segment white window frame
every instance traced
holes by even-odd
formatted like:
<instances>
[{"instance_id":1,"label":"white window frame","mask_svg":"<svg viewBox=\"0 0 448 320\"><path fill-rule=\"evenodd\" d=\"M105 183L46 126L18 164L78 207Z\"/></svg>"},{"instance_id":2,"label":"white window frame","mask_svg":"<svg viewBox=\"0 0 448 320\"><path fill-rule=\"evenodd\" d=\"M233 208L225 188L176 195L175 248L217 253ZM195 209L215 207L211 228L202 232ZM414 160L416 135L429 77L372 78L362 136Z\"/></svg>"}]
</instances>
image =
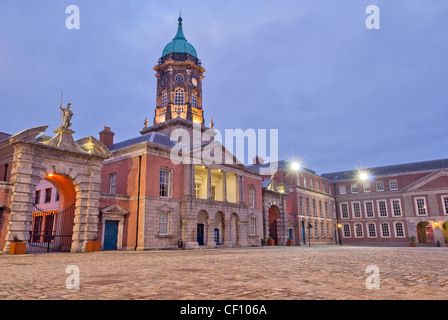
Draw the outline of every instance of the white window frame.
<instances>
[{"instance_id":1,"label":"white window frame","mask_svg":"<svg viewBox=\"0 0 448 320\"><path fill-rule=\"evenodd\" d=\"M394 229L394 233L396 238L405 238L406 234L405 235L405 230L404 223L400 221L397 221L393 223ZM401 235L399 236L397 232L397 225L400 224L401 224L402 228L403 235Z\"/></svg>"},{"instance_id":2,"label":"white window frame","mask_svg":"<svg viewBox=\"0 0 448 320\"><path fill-rule=\"evenodd\" d=\"M352 194L356 194L359 193L359 185L357 184L351 184L351 192Z\"/></svg>"},{"instance_id":3,"label":"white window frame","mask_svg":"<svg viewBox=\"0 0 448 320\"><path fill-rule=\"evenodd\" d=\"M401 200L398 198L394 199L391 199L390 202L391 207L392 211L392 216L395 217L402 217L403 215L401 203ZM399 202L398 203L398 207L400 214L398 215L396 215L396 212L394 204L395 201Z\"/></svg>"},{"instance_id":4,"label":"white window frame","mask_svg":"<svg viewBox=\"0 0 448 320\"><path fill-rule=\"evenodd\" d=\"M307 178L305 177L303 177L303 185L306 189L307 187Z\"/></svg>"},{"instance_id":5,"label":"white window frame","mask_svg":"<svg viewBox=\"0 0 448 320\"><path fill-rule=\"evenodd\" d=\"M388 217L387 201L383 199L379 199L381 200L377 200L378 217L381 218ZM385 215L381 215L381 211L380 204L381 203L384 202L385 208L386 215L385 213Z\"/></svg>"},{"instance_id":6,"label":"white window frame","mask_svg":"<svg viewBox=\"0 0 448 320\"><path fill-rule=\"evenodd\" d=\"M171 198L172 190L171 192L172 184L172 170L165 168L159 168L159 197L166 198ZM163 171L168 173L167 191L168 195L161 195L161 190L162 192L161 186L162 188L161 173Z\"/></svg>"},{"instance_id":7,"label":"white window frame","mask_svg":"<svg viewBox=\"0 0 448 320\"><path fill-rule=\"evenodd\" d=\"M353 218L357 218L358 219L362 217L361 203L358 201L356 201L351 203L352 205L352 214ZM357 217L355 214L355 205L358 205L359 213L359 214Z\"/></svg>"},{"instance_id":8,"label":"white window frame","mask_svg":"<svg viewBox=\"0 0 448 320\"><path fill-rule=\"evenodd\" d=\"M255 206L255 188L254 186L250 186L248 192L249 206L250 208L254 208Z\"/></svg>"},{"instance_id":9,"label":"white window frame","mask_svg":"<svg viewBox=\"0 0 448 320\"><path fill-rule=\"evenodd\" d=\"M109 191L110 194L116 194L116 185L117 177L117 173L111 173L109 178L110 182L110 186Z\"/></svg>"},{"instance_id":10,"label":"white window frame","mask_svg":"<svg viewBox=\"0 0 448 320\"><path fill-rule=\"evenodd\" d=\"M389 180L389 188L391 191L395 191L398 190L398 181L396 180Z\"/></svg>"},{"instance_id":11,"label":"white window frame","mask_svg":"<svg viewBox=\"0 0 448 320\"><path fill-rule=\"evenodd\" d=\"M385 222L381 222L379 225L380 227L381 237L384 238L391 238L390 226L389 223ZM383 225L387 225L389 235L388 236L384 235Z\"/></svg>"},{"instance_id":12,"label":"white window frame","mask_svg":"<svg viewBox=\"0 0 448 320\"><path fill-rule=\"evenodd\" d=\"M351 229L350 224L346 223L345 222L342 226L342 234L343 238L351 238ZM347 236L346 231L348 231L348 235ZM349 228L346 228L347 227Z\"/></svg>"},{"instance_id":13,"label":"white window frame","mask_svg":"<svg viewBox=\"0 0 448 320\"><path fill-rule=\"evenodd\" d=\"M416 216L428 216L428 212L426 202L426 198L424 197L415 197L414 200L415 206ZM418 203L419 201L417 200L423 200L424 207L423 208L425 212L425 214L420 214L420 211Z\"/></svg>"},{"instance_id":14,"label":"white window frame","mask_svg":"<svg viewBox=\"0 0 448 320\"><path fill-rule=\"evenodd\" d=\"M316 181L316 185L317 191L320 191L320 185L319 181Z\"/></svg>"},{"instance_id":15,"label":"white window frame","mask_svg":"<svg viewBox=\"0 0 448 320\"><path fill-rule=\"evenodd\" d=\"M250 221L250 234L251 236L255 236L256 234L256 219L255 217L251 217L249 221Z\"/></svg>"},{"instance_id":16,"label":"white window frame","mask_svg":"<svg viewBox=\"0 0 448 320\"><path fill-rule=\"evenodd\" d=\"M300 186L301 186L301 177L299 174L297 177L297 185Z\"/></svg>"},{"instance_id":17,"label":"white window frame","mask_svg":"<svg viewBox=\"0 0 448 320\"><path fill-rule=\"evenodd\" d=\"M159 235L169 235L170 230L169 225L170 227L170 213L168 212L162 211L160 212L159 213ZM161 218L163 217L164 219ZM165 219L166 216L166 221Z\"/></svg>"},{"instance_id":18,"label":"white window frame","mask_svg":"<svg viewBox=\"0 0 448 320\"><path fill-rule=\"evenodd\" d=\"M344 203L340 203L340 207L341 219L349 219L350 215L349 217L349 206L347 202L342 202ZM344 216L344 212L343 208L344 204L346 207L346 209L347 213L345 218Z\"/></svg>"},{"instance_id":19,"label":"white window frame","mask_svg":"<svg viewBox=\"0 0 448 320\"><path fill-rule=\"evenodd\" d=\"M191 94L191 103L192 107L197 108L197 93L193 91Z\"/></svg>"},{"instance_id":20,"label":"white window frame","mask_svg":"<svg viewBox=\"0 0 448 320\"><path fill-rule=\"evenodd\" d=\"M365 213L365 217L371 219L371 218L375 218L374 202L372 201L365 201L364 204ZM372 216L368 216L368 212L367 205L369 202L371 205L372 212Z\"/></svg>"},{"instance_id":21,"label":"white window frame","mask_svg":"<svg viewBox=\"0 0 448 320\"><path fill-rule=\"evenodd\" d=\"M384 191L384 182L382 181L377 181L376 184L376 191L380 192ZM381 188L378 187L381 185Z\"/></svg>"},{"instance_id":22,"label":"white window frame","mask_svg":"<svg viewBox=\"0 0 448 320\"><path fill-rule=\"evenodd\" d=\"M346 193L346 185L339 185L339 194L341 195L345 195Z\"/></svg>"},{"instance_id":23,"label":"white window frame","mask_svg":"<svg viewBox=\"0 0 448 320\"><path fill-rule=\"evenodd\" d=\"M355 222L353 226L354 230L354 234L355 238L363 238L364 236L363 227L362 223L359 222ZM360 226L360 231L361 235L358 235L358 231L357 226Z\"/></svg>"},{"instance_id":24,"label":"white window frame","mask_svg":"<svg viewBox=\"0 0 448 320\"><path fill-rule=\"evenodd\" d=\"M369 222L366 224L367 228L367 237L370 238L377 238L378 234L376 228L376 224L373 222ZM370 226L373 225L373 227L374 235L371 235L371 231L369 227Z\"/></svg>"},{"instance_id":25,"label":"white window frame","mask_svg":"<svg viewBox=\"0 0 448 320\"><path fill-rule=\"evenodd\" d=\"M442 195L441 197L442 205L444 210L443 214L446 215L448 215L448 195ZM446 198L446 202L445 200Z\"/></svg>"},{"instance_id":26,"label":"white window frame","mask_svg":"<svg viewBox=\"0 0 448 320\"><path fill-rule=\"evenodd\" d=\"M363 188L364 192L371 192L371 186L370 182L366 182L363 184Z\"/></svg>"},{"instance_id":27,"label":"white window frame","mask_svg":"<svg viewBox=\"0 0 448 320\"><path fill-rule=\"evenodd\" d=\"M175 94L174 105L177 106L181 106L185 105L185 93L183 89L182 88L179 88L175 89Z\"/></svg>"},{"instance_id":28,"label":"white window frame","mask_svg":"<svg viewBox=\"0 0 448 320\"><path fill-rule=\"evenodd\" d=\"M162 107L166 107L168 103L168 94L167 90L164 90L162 93Z\"/></svg>"},{"instance_id":29,"label":"white window frame","mask_svg":"<svg viewBox=\"0 0 448 320\"><path fill-rule=\"evenodd\" d=\"M313 189L314 189L314 180L312 179L310 179L310 188Z\"/></svg>"},{"instance_id":30,"label":"white window frame","mask_svg":"<svg viewBox=\"0 0 448 320\"><path fill-rule=\"evenodd\" d=\"M321 238L325 238L325 232L324 223L322 220L320 224L321 234Z\"/></svg>"},{"instance_id":31,"label":"white window frame","mask_svg":"<svg viewBox=\"0 0 448 320\"><path fill-rule=\"evenodd\" d=\"M323 218L323 213L322 200L319 200L319 217Z\"/></svg>"}]
</instances>

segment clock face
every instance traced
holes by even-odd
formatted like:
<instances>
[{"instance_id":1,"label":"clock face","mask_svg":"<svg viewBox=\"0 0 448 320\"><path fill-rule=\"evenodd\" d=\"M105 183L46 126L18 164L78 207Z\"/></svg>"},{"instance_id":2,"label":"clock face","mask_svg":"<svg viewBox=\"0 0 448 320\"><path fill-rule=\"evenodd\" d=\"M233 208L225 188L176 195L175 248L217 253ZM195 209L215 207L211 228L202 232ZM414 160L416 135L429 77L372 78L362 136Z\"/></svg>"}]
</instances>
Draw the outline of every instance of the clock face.
<instances>
[{"instance_id":1,"label":"clock face","mask_svg":"<svg viewBox=\"0 0 448 320\"><path fill-rule=\"evenodd\" d=\"M164 85L168 82L168 78L165 76L164 76L161 81L162 85Z\"/></svg>"},{"instance_id":2,"label":"clock face","mask_svg":"<svg viewBox=\"0 0 448 320\"><path fill-rule=\"evenodd\" d=\"M175 77L175 81L178 83L182 83L184 80L184 76L181 74L177 74Z\"/></svg>"},{"instance_id":3,"label":"clock face","mask_svg":"<svg viewBox=\"0 0 448 320\"><path fill-rule=\"evenodd\" d=\"M194 76L191 80L194 87L195 85L195 88L198 84L198 82L196 78Z\"/></svg>"}]
</instances>

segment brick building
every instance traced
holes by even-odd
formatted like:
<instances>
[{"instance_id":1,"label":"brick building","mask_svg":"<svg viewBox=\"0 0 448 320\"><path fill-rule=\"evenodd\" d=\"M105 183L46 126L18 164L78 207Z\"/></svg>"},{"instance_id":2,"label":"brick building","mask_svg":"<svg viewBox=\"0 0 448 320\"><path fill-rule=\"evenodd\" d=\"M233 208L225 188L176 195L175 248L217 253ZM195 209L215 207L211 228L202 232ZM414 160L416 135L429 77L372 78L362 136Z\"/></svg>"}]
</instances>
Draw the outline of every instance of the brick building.
<instances>
[{"instance_id":1,"label":"brick building","mask_svg":"<svg viewBox=\"0 0 448 320\"><path fill-rule=\"evenodd\" d=\"M42 136L48 126L31 128L12 135L0 133L0 248L7 254L13 239L29 243L28 251L44 242L48 251L86 252L88 242L100 241L102 250L134 250L214 247L261 246L271 237L277 245L285 245L289 239L296 245L345 243L343 244L408 245L408 237L415 237L418 246L445 245L448 241L448 159L318 175L312 170L281 161L276 163L277 171L271 175L262 175L260 169L269 166L259 160L252 166L245 166L213 138L215 134L212 120L206 128L202 98L202 83L205 71L195 49L185 38L180 17L175 38L164 48L155 68L157 81L157 95L152 126L146 118L143 128L132 139L116 142L111 127L104 127L98 138L87 137L74 142L69 106L64 110L64 123L50 136ZM53 208L35 203L39 196L50 198ZM234 160L213 162L217 158ZM53 190L44 196L45 189Z\"/></svg>"},{"instance_id":2,"label":"brick building","mask_svg":"<svg viewBox=\"0 0 448 320\"><path fill-rule=\"evenodd\" d=\"M403 164L324 174L322 176L335 184L337 205L342 242L352 244L357 243L387 245L408 245L409 237L415 237L417 245L424 246L444 246L448 241L448 159Z\"/></svg>"},{"instance_id":3,"label":"brick building","mask_svg":"<svg viewBox=\"0 0 448 320\"><path fill-rule=\"evenodd\" d=\"M43 136L47 126L28 129L13 135L0 134L0 173L4 181L0 181L0 208L1 218L0 245L6 254L14 238L29 243L28 250L46 242L48 251L85 252L89 242L100 241L102 250L134 250L213 247L258 246L263 244L268 236L268 212L287 205L281 193L271 192L268 203L263 200L262 178L257 172L243 165L227 150L212 138L215 134L212 121L210 127L205 126L202 98L202 83L204 70L193 46L185 38L182 28L182 19L179 18L177 34L165 48L155 68L157 80L157 96L152 127L147 120L138 136L125 141L115 142L111 127L105 127L99 134L99 139L89 137L76 141L72 137L70 104L64 110L64 124L57 129L54 136ZM43 196L41 191L61 197L51 210L43 205L36 206L36 199ZM218 155L235 161L207 161ZM208 139L195 140L195 133ZM284 244L286 239L284 235L279 244ZM50 184L59 192L51 191ZM172 138L177 133L184 134Z\"/></svg>"}]
</instances>

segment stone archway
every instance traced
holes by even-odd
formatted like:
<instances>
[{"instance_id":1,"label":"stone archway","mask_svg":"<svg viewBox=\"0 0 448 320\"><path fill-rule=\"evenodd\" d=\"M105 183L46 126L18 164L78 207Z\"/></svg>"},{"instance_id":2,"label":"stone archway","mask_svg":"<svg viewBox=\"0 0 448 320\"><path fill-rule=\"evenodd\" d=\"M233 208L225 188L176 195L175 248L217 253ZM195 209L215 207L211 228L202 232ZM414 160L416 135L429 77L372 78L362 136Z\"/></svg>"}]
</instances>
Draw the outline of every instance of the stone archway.
<instances>
[{"instance_id":1,"label":"stone archway","mask_svg":"<svg viewBox=\"0 0 448 320\"><path fill-rule=\"evenodd\" d=\"M226 237L226 233L225 214L222 212L217 212L216 214L215 212L214 222L215 220L214 229L214 241L216 245L224 245L227 240Z\"/></svg>"},{"instance_id":2,"label":"stone archway","mask_svg":"<svg viewBox=\"0 0 448 320\"><path fill-rule=\"evenodd\" d=\"M418 223L416 229L417 227L417 233L418 243L422 243L433 244L434 242L434 231L431 224L430 223L426 221L421 221L423 222Z\"/></svg>"},{"instance_id":3,"label":"stone archway","mask_svg":"<svg viewBox=\"0 0 448 320\"><path fill-rule=\"evenodd\" d=\"M13 165L10 181L12 185L11 208L8 219L3 252L8 253L11 243L15 239L22 242L28 242L30 238L34 192L40 180L46 179L55 184L61 193L63 200L61 205L67 204L71 201L75 204L71 248L70 252L85 252L87 248L87 242L94 239L97 235L99 218L99 207L102 161L112 153L100 142L92 137L85 138L75 142L72 137L73 131L64 127L59 127L52 138L35 138L46 130L48 126L44 126L26 130L12 136L8 139L13 151L12 158Z\"/></svg>"},{"instance_id":4,"label":"stone archway","mask_svg":"<svg viewBox=\"0 0 448 320\"><path fill-rule=\"evenodd\" d=\"M209 225L208 218L208 214L206 211L202 210L198 213L197 222L197 241L199 246L209 245L208 244L208 223Z\"/></svg>"},{"instance_id":5,"label":"stone archway","mask_svg":"<svg viewBox=\"0 0 448 320\"><path fill-rule=\"evenodd\" d=\"M235 213L234 212L231 216L230 221L230 240L232 247L240 245L239 244L240 237L239 230L239 221L240 223L239 216Z\"/></svg>"},{"instance_id":6,"label":"stone archway","mask_svg":"<svg viewBox=\"0 0 448 320\"><path fill-rule=\"evenodd\" d=\"M278 227L279 229L279 224L282 224L279 222L280 216L280 211L279 209L276 205L272 205L269 209L269 235L274 241L276 246L277 245L278 245L279 236Z\"/></svg>"}]
</instances>

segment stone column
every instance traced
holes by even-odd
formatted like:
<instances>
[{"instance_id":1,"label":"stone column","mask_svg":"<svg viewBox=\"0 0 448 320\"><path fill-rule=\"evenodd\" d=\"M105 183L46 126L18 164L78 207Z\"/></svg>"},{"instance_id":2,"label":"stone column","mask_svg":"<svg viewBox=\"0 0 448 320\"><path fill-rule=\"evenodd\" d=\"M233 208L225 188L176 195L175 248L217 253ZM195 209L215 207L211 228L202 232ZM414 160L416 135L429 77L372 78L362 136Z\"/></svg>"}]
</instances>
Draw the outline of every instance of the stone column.
<instances>
[{"instance_id":1,"label":"stone column","mask_svg":"<svg viewBox=\"0 0 448 320\"><path fill-rule=\"evenodd\" d=\"M240 197L239 201L240 203L244 203L245 202L244 183L244 176L239 176L239 189Z\"/></svg>"},{"instance_id":2,"label":"stone column","mask_svg":"<svg viewBox=\"0 0 448 320\"><path fill-rule=\"evenodd\" d=\"M212 191L211 184L211 169L209 168L207 168L207 199L211 199L212 197L212 196L211 189Z\"/></svg>"},{"instance_id":3,"label":"stone column","mask_svg":"<svg viewBox=\"0 0 448 320\"><path fill-rule=\"evenodd\" d=\"M186 164L183 166L184 170L184 196L192 196L192 188L191 175L192 171L191 168L192 164Z\"/></svg>"},{"instance_id":4,"label":"stone column","mask_svg":"<svg viewBox=\"0 0 448 320\"><path fill-rule=\"evenodd\" d=\"M223 201L226 202L227 202L227 186L226 173L227 172L223 171Z\"/></svg>"},{"instance_id":5,"label":"stone column","mask_svg":"<svg viewBox=\"0 0 448 320\"><path fill-rule=\"evenodd\" d=\"M7 232L5 238L6 242L2 252L9 253L10 246L15 236L20 241L25 242L29 242L32 220L32 203L33 203L35 187L39 183L39 178L33 175L33 148L26 145L15 145L14 150L13 167L11 171L11 180L12 186L11 205L7 228Z\"/></svg>"},{"instance_id":6,"label":"stone column","mask_svg":"<svg viewBox=\"0 0 448 320\"><path fill-rule=\"evenodd\" d=\"M194 199L196 197L195 186L195 164L191 164L190 167L190 178L191 176L190 182L191 194Z\"/></svg>"}]
</instances>

